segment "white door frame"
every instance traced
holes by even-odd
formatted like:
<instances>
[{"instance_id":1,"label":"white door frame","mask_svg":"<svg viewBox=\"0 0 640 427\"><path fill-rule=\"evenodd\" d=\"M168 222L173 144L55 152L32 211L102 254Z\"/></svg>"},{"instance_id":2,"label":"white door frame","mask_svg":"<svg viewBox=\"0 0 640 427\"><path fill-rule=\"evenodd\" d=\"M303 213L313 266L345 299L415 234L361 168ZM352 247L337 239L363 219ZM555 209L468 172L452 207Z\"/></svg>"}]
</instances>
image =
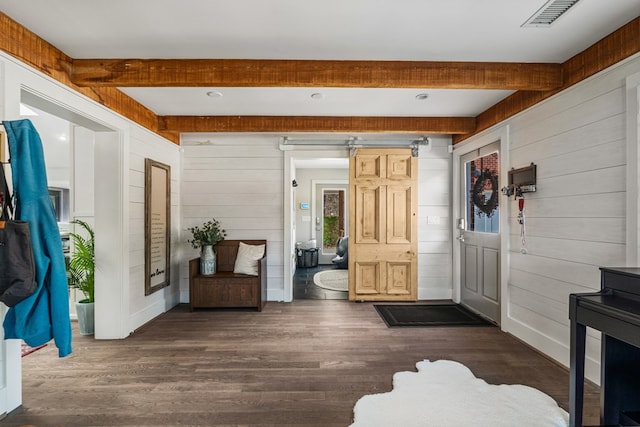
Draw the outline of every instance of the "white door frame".
<instances>
[{"instance_id":1,"label":"white door frame","mask_svg":"<svg viewBox=\"0 0 640 427\"><path fill-rule=\"evenodd\" d=\"M640 230L637 225L640 224L640 201L637 196L640 192L640 172L639 168L640 154L640 73L636 73L627 77L625 86L626 92L626 114L627 162L627 185L626 190L627 198L626 231L626 265L637 265L640 260Z\"/></svg>"},{"instance_id":2,"label":"white door frame","mask_svg":"<svg viewBox=\"0 0 640 427\"><path fill-rule=\"evenodd\" d=\"M461 283L460 247L457 238L460 232L457 228L457 218L463 218L461 202L460 177L460 157L479 148L497 141L500 141L500 180L499 185L500 189L508 185L507 171L509 170L509 126L507 125L496 129L492 129L459 144L454 146L452 164L452 222L451 239L453 247L453 292L452 299L456 302L460 303ZM508 309L509 305L508 292L509 250L509 217L508 198L500 193L500 204L501 208L500 223L500 298L501 304L500 323L502 331L509 331Z\"/></svg>"}]
</instances>

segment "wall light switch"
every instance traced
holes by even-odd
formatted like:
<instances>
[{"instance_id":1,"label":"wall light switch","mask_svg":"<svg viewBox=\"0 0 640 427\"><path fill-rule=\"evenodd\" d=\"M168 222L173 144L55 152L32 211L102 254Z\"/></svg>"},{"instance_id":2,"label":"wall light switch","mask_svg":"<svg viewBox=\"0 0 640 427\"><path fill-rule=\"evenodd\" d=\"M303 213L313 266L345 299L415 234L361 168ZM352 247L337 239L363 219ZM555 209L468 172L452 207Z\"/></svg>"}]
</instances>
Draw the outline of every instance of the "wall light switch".
<instances>
[{"instance_id":1,"label":"wall light switch","mask_svg":"<svg viewBox=\"0 0 640 427\"><path fill-rule=\"evenodd\" d=\"M440 223L440 217L438 216L428 216L427 219L427 224L430 225L439 225Z\"/></svg>"}]
</instances>

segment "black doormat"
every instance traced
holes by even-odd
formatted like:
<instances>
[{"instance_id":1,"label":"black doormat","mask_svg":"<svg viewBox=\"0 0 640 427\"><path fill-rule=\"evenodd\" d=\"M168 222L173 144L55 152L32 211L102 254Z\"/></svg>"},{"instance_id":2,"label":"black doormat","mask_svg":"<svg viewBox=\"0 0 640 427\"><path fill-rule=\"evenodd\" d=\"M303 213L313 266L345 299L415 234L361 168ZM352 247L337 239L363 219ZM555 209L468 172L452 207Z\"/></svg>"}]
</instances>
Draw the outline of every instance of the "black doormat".
<instances>
[{"instance_id":1,"label":"black doormat","mask_svg":"<svg viewBox=\"0 0 640 427\"><path fill-rule=\"evenodd\" d=\"M495 326L491 322L463 307L457 304L451 303L445 304L391 304L387 305L379 304L374 304L375 308L388 327L441 327L464 326Z\"/></svg>"}]
</instances>

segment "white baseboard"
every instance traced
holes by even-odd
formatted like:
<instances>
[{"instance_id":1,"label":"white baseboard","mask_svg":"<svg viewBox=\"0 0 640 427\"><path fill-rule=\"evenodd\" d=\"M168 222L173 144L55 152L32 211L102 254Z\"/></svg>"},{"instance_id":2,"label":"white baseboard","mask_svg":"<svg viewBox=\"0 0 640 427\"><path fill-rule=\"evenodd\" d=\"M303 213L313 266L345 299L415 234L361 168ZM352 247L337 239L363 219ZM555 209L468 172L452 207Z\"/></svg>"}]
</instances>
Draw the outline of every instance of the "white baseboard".
<instances>
[{"instance_id":1,"label":"white baseboard","mask_svg":"<svg viewBox=\"0 0 640 427\"><path fill-rule=\"evenodd\" d=\"M554 340L542 333L519 321L512 318L502 320L502 330L521 340L569 369L569 358L570 350L568 346ZM600 384L600 362L587 357L585 359L585 378L598 385Z\"/></svg>"},{"instance_id":2,"label":"white baseboard","mask_svg":"<svg viewBox=\"0 0 640 427\"><path fill-rule=\"evenodd\" d=\"M274 301L281 302L285 301L284 294L284 290L280 289L274 290L268 289L267 292L267 301Z\"/></svg>"},{"instance_id":3,"label":"white baseboard","mask_svg":"<svg viewBox=\"0 0 640 427\"><path fill-rule=\"evenodd\" d=\"M441 299L448 300L452 299L452 289L422 289L418 288L418 300L439 300Z\"/></svg>"},{"instance_id":4,"label":"white baseboard","mask_svg":"<svg viewBox=\"0 0 640 427\"><path fill-rule=\"evenodd\" d=\"M170 305L170 307L167 306L171 299L167 300L163 299L159 300L155 303L148 306L131 315L129 322L129 334L138 328L157 317L169 310L178 303L177 298L175 298L175 303ZM125 338L129 335L128 335L119 338Z\"/></svg>"}]
</instances>

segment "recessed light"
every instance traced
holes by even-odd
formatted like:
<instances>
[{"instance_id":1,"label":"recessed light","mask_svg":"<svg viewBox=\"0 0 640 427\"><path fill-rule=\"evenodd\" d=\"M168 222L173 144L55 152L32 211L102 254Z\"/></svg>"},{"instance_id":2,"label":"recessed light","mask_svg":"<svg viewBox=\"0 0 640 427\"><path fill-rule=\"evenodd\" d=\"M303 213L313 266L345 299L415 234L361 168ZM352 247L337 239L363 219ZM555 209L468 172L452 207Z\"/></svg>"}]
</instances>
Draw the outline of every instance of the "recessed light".
<instances>
[{"instance_id":1,"label":"recessed light","mask_svg":"<svg viewBox=\"0 0 640 427\"><path fill-rule=\"evenodd\" d=\"M218 91L210 91L206 93L207 96L213 98L218 98L223 97L223 93Z\"/></svg>"},{"instance_id":2,"label":"recessed light","mask_svg":"<svg viewBox=\"0 0 640 427\"><path fill-rule=\"evenodd\" d=\"M318 92L319 93L312 93L310 97L315 100L318 100L323 99L324 95L323 94Z\"/></svg>"},{"instance_id":3,"label":"recessed light","mask_svg":"<svg viewBox=\"0 0 640 427\"><path fill-rule=\"evenodd\" d=\"M428 93L420 93L415 96L415 98L418 100L425 100L429 97Z\"/></svg>"}]
</instances>

